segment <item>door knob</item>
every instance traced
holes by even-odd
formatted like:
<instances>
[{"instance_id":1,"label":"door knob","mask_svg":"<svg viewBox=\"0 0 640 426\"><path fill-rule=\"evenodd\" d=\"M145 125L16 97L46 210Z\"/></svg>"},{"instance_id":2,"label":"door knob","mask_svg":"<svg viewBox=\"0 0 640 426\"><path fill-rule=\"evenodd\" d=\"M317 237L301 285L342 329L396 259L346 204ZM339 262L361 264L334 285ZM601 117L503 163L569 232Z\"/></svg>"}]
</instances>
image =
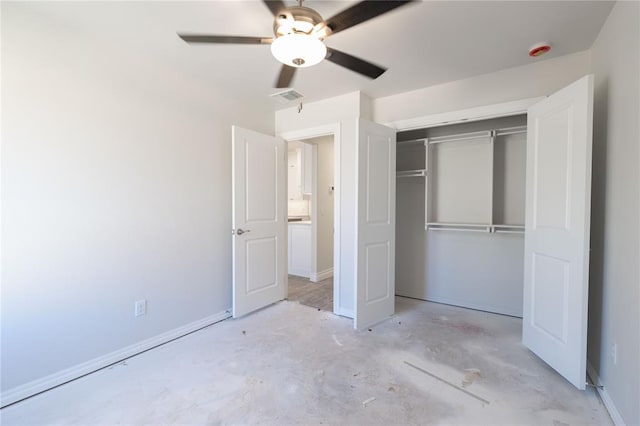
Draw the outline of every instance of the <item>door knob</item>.
<instances>
[{"instance_id":1,"label":"door knob","mask_svg":"<svg viewBox=\"0 0 640 426\"><path fill-rule=\"evenodd\" d=\"M247 232L250 232L250 230L244 230L240 228L236 231L237 236L238 235L241 235Z\"/></svg>"}]
</instances>

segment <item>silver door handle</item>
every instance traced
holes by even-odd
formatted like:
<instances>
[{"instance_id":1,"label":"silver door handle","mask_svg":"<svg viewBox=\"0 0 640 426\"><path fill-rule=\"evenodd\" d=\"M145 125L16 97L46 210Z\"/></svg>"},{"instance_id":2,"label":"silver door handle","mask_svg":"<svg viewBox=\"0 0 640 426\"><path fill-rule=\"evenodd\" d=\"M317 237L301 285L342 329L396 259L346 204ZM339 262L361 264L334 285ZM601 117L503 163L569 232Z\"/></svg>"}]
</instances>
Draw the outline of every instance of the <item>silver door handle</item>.
<instances>
[{"instance_id":1,"label":"silver door handle","mask_svg":"<svg viewBox=\"0 0 640 426\"><path fill-rule=\"evenodd\" d=\"M247 232L250 232L250 230L244 230L240 228L236 231L237 236L238 235L241 235Z\"/></svg>"}]
</instances>

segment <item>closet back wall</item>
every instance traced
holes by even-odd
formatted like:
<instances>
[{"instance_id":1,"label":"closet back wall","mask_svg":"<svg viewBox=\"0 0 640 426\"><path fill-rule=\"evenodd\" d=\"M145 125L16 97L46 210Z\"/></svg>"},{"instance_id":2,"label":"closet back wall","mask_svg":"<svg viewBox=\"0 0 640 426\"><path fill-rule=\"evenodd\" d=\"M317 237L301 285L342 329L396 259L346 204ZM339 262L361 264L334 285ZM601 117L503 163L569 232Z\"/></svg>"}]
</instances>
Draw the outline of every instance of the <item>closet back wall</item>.
<instances>
[{"instance_id":1,"label":"closet back wall","mask_svg":"<svg viewBox=\"0 0 640 426\"><path fill-rule=\"evenodd\" d=\"M423 144L399 144L397 171L422 168L427 168L427 178L413 177L398 179L397 198L396 291L399 295L522 317L524 234L520 232L489 232L494 225L522 225L524 221L524 182L526 132L514 135L459 141L444 142L430 145L428 166L425 160L425 148ZM526 115L398 133L399 141L509 128L526 125ZM441 223L474 224L474 227L454 230ZM426 222L439 225L426 227Z\"/></svg>"}]
</instances>

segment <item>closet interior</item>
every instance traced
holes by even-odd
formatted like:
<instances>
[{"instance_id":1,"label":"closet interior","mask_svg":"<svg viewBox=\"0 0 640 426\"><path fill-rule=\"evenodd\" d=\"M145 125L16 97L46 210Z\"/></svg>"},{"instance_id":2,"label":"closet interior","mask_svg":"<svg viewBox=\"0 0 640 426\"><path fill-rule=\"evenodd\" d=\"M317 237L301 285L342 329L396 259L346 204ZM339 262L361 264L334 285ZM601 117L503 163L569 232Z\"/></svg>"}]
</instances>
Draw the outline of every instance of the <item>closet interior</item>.
<instances>
[{"instance_id":1,"label":"closet interior","mask_svg":"<svg viewBox=\"0 0 640 426\"><path fill-rule=\"evenodd\" d=\"M521 317L523 291L526 141L526 115L514 116L399 132L397 137L396 264L396 295Z\"/></svg>"}]
</instances>

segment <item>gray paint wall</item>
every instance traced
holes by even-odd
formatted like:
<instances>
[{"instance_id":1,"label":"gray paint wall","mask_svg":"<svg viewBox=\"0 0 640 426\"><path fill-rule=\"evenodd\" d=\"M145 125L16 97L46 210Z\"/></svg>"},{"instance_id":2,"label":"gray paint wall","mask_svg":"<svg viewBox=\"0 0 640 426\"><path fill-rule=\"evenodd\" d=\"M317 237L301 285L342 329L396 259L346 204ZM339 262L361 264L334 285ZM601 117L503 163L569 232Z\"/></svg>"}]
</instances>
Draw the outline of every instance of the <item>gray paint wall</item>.
<instances>
[{"instance_id":1,"label":"gray paint wall","mask_svg":"<svg viewBox=\"0 0 640 426\"><path fill-rule=\"evenodd\" d=\"M312 141L317 144L317 204L317 217L313 219L318 221L317 234L317 272L321 272L333 268L334 218L334 205L333 198L334 192L330 189L334 184L334 171L333 136L317 138Z\"/></svg>"},{"instance_id":2,"label":"gray paint wall","mask_svg":"<svg viewBox=\"0 0 640 426\"><path fill-rule=\"evenodd\" d=\"M90 35L32 12L26 3L2 3L2 146L1 159L2 219L1 324L2 392L231 308L231 125L234 118L221 114L226 105L204 88L195 88L166 69L145 61L145 56L128 57L95 40ZM253 111L247 105L239 123L273 133L273 113ZM148 315L134 319L134 300L148 299Z\"/></svg>"},{"instance_id":3,"label":"gray paint wall","mask_svg":"<svg viewBox=\"0 0 640 426\"><path fill-rule=\"evenodd\" d=\"M429 179L428 198L429 214L425 215L425 178L398 178L396 200L396 294L410 297L522 317L523 308L524 234L512 234L425 229L425 216L429 222L466 223L489 223L491 216L493 224L524 224L525 155L526 133L497 138L493 150L487 139L483 141L456 142L431 145L429 149ZM526 125L526 115L478 121L400 132L397 140L453 135ZM397 151L397 170L421 169L425 167L425 147L421 144L399 144ZM458 166L444 173L447 163ZM448 151L449 157L438 156Z\"/></svg>"},{"instance_id":4,"label":"gray paint wall","mask_svg":"<svg viewBox=\"0 0 640 426\"><path fill-rule=\"evenodd\" d=\"M592 48L592 64L595 77L595 94L594 115L591 254L588 353L589 362L597 372L604 387L627 426L640 424L640 280L638 265L640 258L640 204L639 197L640 131L640 81L640 4L636 2L617 2ZM613 344L617 344L617 363L612 362L611 349Z\"/></svg>"},{"instance_id":5,"label":"gray paint wall","mask_svg":"<svg viewBox=\"0 0 640 426\"><path fill-rule=\"evenodd\" d=\"M32 14L24 4L2 4L2 300L2 391L221 311L230 306L230 126L233 122L271 133L273 115L244 105L243 115L235 115L206 88L192 86L139 57L128 58L97 43L88 35ZM589 358L627 424L640 424L639 324L638 173L638 3L617 3L593 48L593 67L596 77ZM373 116L378 123L551 93L586 73L589 51L492 74L365 102L327 101L305 106L302 116L290 110L279 113L276 123L281 132L341 121L343 141L348 149L356 116ZM148 316L133 318L133 300L149 299ZM609 357L610 343L618 342L618 363L613 365ZM346 148L341 159L346 172L352 154ZM326 104L340 105L328 114Z\"/></svg>"}]
</instances>

